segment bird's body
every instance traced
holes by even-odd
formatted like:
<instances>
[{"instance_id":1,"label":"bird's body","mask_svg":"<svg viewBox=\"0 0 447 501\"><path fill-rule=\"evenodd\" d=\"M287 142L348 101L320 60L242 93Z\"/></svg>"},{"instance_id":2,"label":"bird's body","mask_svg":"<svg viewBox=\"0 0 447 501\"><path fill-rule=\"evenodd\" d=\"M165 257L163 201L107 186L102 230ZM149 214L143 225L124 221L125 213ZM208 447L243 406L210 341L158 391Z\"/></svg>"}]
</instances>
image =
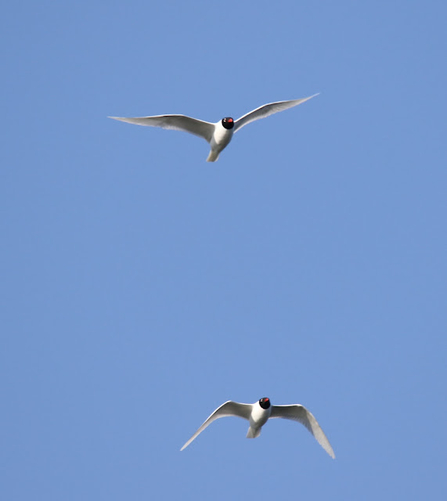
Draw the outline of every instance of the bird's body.
<instances>
[{"instance_id":1,"label":"bird's body","mask_svg":"<svg viewBox=\"0 0 447 501\"><path fill-rule=\"evenodd\" d=\"M183 115L163 115L143 117L108 117L117 120L139 125L148 126L153 126L168 129L185 131L203 138L210 144L210 151L207 161L212 162L217 160L221 152L230 142L234 133L247 124L257 120L298 105L312 98L316 95L296 100L274 102L262 106L248 113L235 121L232 117L226 117L216 123L207 122Z\"/></svg>"},{"instance_id":2,"label":"bird's body","mask_svg":"<svg viewBox=\"0 0 447 501\"><path fill-rule=\"evenodd\" d=\"M249 438L255 438L259 436L264 425L270 418L282 418L296 421L304 425L312 434L328 454L333 458L336 458L334 452L326 436L313 415L303 406L298 404L279 406L272 406L269 398L264 397L257 402L250 404L228 401L223 404L214 411L205 421L194 434L183 446L180 450L183 450L208 426L217 419L228 416L234 416L243 418L249 421L250 425L246 437Z\"/></svg>"},{"instance_id":3,"label":"bird's body","mask_svg":"<svg viewBox=\"0 0 447 501\"><path fill-rule=\"evenodd\" d=\"M207 159L208 162L213 162L217 160L221 151L229 144L233 136L234 132L234 120L230 117L222 119L228 122L223 122L231 127L227 129L224 124L220 121L214 125L214 129L212 137L210 143L210 151L209 155ZM230 122L227 121L231 120Z\"/></svg>"},{"instance_id":4,"label":"bird's body","mask_svg":"<svg viewBox=\"0 0 447 501\"><path fill-rule=\"evenodd\" d=\"M267 422L271 415L272 407L268 399L264 402L258 402L252 405L251 413L249 419L250 426L247 433L246 438L255 438L259 436L261 432L262 426Z\"/></svg>"}]
</instances>

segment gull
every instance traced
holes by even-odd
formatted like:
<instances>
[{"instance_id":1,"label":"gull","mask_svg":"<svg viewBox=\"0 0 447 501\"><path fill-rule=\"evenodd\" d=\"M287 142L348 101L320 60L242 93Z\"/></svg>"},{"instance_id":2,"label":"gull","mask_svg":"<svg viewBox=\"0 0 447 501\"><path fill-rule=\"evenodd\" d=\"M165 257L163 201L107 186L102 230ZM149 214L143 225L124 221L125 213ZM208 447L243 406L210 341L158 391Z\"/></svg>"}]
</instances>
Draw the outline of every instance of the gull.
<instances>
[{"instance_id":1,"label":"gull","mask_svg":"<svg viewBox=\"0 0 447 501\"><path fill-rule=\"evenodd\" d=\"M319 94L315 94L309 97L293 100L273 102L263 105L235 120L231 117L225 117L216 123L212 123L200 120L184 115L163 115L140 117L108 117L116 120L144 126L150 126L183 131L191 133L204 139L209 143L211 148L207 161L214 162L218 159L221 152L231 141L233 134L249 123L296 106L305 102Z\"/></svg>"},{"instance_id":2,"label":"gull","mask_svg":"<svg viewBox=\"0 0 447 501\"><path fill-rule=\"evenodd\" d=\"M240 403L232 401L228 401L223 404L214 411L183 446L181 452L203 431L215 420L227 416L234 416L243 418L249 421L250 425L246 437L249 438L255 438L260 435L262 426L271 418L282 418L296 421L304 425L328 454L335 460L335 454L326 436L312 413L303 406L299 404L287 405L272 405L269 398L265 397L252 404Z\"/></svg>"}]
</instances>

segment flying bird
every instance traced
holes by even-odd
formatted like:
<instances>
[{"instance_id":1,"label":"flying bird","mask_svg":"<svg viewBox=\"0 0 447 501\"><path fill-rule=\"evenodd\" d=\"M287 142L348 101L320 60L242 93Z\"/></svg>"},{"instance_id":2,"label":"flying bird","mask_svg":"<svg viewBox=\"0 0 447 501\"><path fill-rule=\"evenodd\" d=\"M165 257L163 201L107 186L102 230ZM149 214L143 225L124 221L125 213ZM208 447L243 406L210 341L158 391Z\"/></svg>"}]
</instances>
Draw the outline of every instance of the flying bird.
<instances>
[{"instance_id":1,"label":"flying bird","mask_svg":"<svg viewBox=\"0 0 447 501\"><path fill-rule=\"evenodd\" d=\"M233 134L249 123L296 106L314 97L318 94L309 97L295 100L282 101L266 104L250 112L235 121L232 117L225 117L216 123L207 122L183 115L164 115L141 117L108 117L116 120L144 126L150 126L183 131L191 133L204 139L210 144L211 149L207 161L212 162L216 161L222 151L231 141Z\"/></svg>"},{"instance_id":2,"label":"flying bird","mask_svg":"<svg viewBox=\"0 0 447 501\"><path fill-rule=\"evenodd\" d=\"M232 401L228 401L223 404L214 411L183 446L180 451L185 449L201 432L217 419L228 416L234 416L243 418L249 421L250 425L246 437L249 438L255 438L260 435L262 426L271 418L282 418L296 421L304 425L328 454L335 460L335 454L326 436L314 416L303 406L298 404L290 405L272 405L269 398L265 397L252 404L240 403Z\"/></svg>"}]
</instances>

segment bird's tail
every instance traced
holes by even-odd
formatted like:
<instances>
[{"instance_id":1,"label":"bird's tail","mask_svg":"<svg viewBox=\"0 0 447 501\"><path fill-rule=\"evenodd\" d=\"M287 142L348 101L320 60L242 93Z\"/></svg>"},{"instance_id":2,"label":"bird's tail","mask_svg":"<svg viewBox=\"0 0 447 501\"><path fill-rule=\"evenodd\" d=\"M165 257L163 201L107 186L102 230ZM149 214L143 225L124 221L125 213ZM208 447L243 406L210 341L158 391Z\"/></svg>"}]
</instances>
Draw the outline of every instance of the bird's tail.
<instances>
[{"instance_id":1,"label":"bird's tail","mask_svg":"<svg viewBox=\"0 0 447 501\"><path fill-rule=\"evenodd\" d=\"M207 162L216 162L219 157L219 152L211 150L210 149L209 157L208 155Z\"/></svg>"},{"instance_id":2,"label":"bird's tail","mask_svg":"<svg viewBox=\"0 0 447 501\"><path fill-rule=\"evenodd\" d=\"M246 438L257 438L261 433L261 428L253 428L250 426L247 433Z\"/></svg>"}]
</instances>

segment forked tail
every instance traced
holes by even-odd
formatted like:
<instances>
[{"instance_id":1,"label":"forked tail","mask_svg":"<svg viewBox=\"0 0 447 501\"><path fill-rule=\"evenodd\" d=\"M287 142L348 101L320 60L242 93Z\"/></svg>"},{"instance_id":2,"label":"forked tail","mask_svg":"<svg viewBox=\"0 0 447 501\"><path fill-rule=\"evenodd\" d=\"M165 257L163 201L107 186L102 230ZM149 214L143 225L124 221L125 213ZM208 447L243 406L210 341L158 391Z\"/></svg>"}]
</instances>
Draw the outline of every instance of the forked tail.
<instances>
[{"instance_id":1,"label":"forked tail","mask_svg":"<svg viewBox=\"0 0 447 501\"><path fill-rule=\"evenodd\" d=\"M257 438L261 433L261 428L253 428L250 426L247 433L246 438Z\"/></svg>"},{"instance_id":2,"label":"forked tail","mask_svg":"<svg viewBox=\"0 0 447 501\"><path fill-rule=\"evenodd\" d=\"M219 156L219 152L218 152L211 150L210 149L209 157L208 155L207 162L214 162L218 160Z\"/></svg>"}]
</instances>

